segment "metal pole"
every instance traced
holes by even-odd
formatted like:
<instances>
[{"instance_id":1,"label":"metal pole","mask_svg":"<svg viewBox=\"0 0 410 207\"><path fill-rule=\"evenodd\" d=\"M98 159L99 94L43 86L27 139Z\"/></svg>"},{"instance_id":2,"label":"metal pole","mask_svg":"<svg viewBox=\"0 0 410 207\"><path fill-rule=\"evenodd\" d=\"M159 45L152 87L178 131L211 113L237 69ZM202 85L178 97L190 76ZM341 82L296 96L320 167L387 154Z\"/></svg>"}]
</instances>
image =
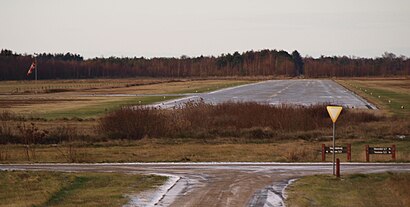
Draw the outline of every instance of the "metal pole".
<instances>
[{"instance_id":1,"label":"metal pole","mask_svg":"<svg viewBox=\"0 0 410 207\"><path fill-rule=\"evenodd\" d=\"M335 175L335 122L333 122L333 175Z\"/></svg>"}]
</instances>

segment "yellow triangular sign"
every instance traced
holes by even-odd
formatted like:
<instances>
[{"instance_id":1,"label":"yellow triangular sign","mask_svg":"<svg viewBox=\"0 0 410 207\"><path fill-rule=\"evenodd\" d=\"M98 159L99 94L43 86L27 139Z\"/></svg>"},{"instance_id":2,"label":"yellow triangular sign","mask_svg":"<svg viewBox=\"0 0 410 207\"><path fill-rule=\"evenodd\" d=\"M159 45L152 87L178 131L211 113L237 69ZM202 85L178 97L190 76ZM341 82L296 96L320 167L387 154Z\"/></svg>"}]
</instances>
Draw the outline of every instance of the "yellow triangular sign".
<instances>
[{"instance_id":1,"label":"yellow triangular sign","mask_svg":"<svg viewBox=\"0 0 410 207\"><path fill-rule=\"evenodd\" d=\"M340 106L327 106L327 110L333 123L335 123L342 110L342 107Z\"/></svg>"}]
</instances>

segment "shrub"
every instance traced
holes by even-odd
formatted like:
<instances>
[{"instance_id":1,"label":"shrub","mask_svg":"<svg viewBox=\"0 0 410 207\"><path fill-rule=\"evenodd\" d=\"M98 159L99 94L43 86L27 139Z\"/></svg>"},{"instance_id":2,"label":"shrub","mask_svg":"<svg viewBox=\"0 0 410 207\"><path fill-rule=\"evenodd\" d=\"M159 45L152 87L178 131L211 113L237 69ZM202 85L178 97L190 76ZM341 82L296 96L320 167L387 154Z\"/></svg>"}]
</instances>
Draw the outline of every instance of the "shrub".
<instances>
[{"instance_id":1,"label":"shrub","mask_svg":"<svg viewBox=\"0 0 410 207\"><path fill-rule=\"evenodd\" d=\"M16 138L12 131L12 127L10 125L9 121L0 121L0 144L16 143Z\"/></svg>"},{"instance_id":2,"label":"shrub","mask_svg":"<svg viewBox=\"0 0 410 207\"><path fill-rule=\"evenodd\" d=\"M217 136L228 137L235 137L242 136L254 138L269 138L276 134L292 132L318 130L331 127L331 122L324 105L318 105L306 107L286 105L274 106L260 104L251 102L241 103L232 103L230 102L217 105L212 105L201 102L189 102L184 105L170 110L145 107L124 108L109 114L100 120L99 129L102 133L112 138L140 139L146 136L151 137L213 137ZM339 119L338 126L345 126L364 122L377 121L381 118L369 113L362 112L358 113L345 109Z\"/></svg>"},{"instance_id":3,"label":"shrub","mask_svg":"<svg viewBox=\"0 0 410 207\"><path fill-rule=\"evenodd\" d=\"M110 138L129 139L142 139L145 135L152 136L159 136L163 135L163 131L165 126L166 116L163 115L160 110L144 107L137 107L135 108L123 108L112 113L106 116L100 120L99 128L103 133L107 134Z\"/></svg>"},{"instance_id":4,"label":"shrub","mask_svg":"<svg viewBox=\"0 0 410 207\"><path fill-rule=\"evenodd\" d=\"M52 130L44 137L41 140L37 141L41 144L56 144L64 142L71 142L78 138L79 136L76 128L63 125L64 126L59 126Z\"/></svg>"}]
</instances>

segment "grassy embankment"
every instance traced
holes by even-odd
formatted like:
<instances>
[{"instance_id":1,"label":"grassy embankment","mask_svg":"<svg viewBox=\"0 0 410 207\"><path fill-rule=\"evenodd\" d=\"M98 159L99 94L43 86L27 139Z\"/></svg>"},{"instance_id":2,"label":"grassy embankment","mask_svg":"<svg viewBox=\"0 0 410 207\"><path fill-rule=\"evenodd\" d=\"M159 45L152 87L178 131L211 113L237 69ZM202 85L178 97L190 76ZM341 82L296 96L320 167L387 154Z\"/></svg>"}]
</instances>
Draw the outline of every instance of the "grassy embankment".
<instances>
[{"instance_id":1,"label":"grassy embankment","mask_svg":"<svg viewBox=\"0 0 410 207\"><path fill-rule=\"evenodd\" d=\"M410 206L410 173L383 173L381 174L358 174L346 175L339 178L328 175L322 175L310 176L301 178L292 184L287 189L288 197L286 201L287 206L292 207L312 207L316 206L320 207L324 206L329 207L368 207L366 206L379 207L385 206L394 207L401 207Z\"/></svg>"},{"instance_id":2,"label":"grassy embankment","mask_svg":"<svg viewBox=\"0 0 410 207\"><path fill-rule=\"evenodd\" d=\"M110 173L75 173L47 172L35 171L31 172L23 171L0 171L0 206L14 206L12 207L34 206L121 206L129 202L129 197L126 195L131 195L145 190L152 189L162 184L167 178L151 175L133 175Z\"/></svg>"}]
</instances>

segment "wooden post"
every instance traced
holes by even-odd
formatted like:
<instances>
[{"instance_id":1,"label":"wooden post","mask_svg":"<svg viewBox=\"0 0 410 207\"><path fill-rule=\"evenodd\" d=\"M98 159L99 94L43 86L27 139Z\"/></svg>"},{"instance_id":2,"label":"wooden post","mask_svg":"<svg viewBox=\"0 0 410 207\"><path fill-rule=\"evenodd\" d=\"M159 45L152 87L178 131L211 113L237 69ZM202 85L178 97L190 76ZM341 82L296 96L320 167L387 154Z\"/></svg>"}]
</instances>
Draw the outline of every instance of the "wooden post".
<instances>
[{"instance_id":1,"label":"wooden post","mask_svg":"<svg viewBox=\"0 0 410 207\"><path fill-rule=\"evenodd\" d=\"M340 177L340 161L338 157L336 160L336 177Z\"/></svg>"},{"instance_id":2,"label":"wooden post","mask_svg":"<svg viewBox=\"0 0 410 207\"><path fill-rule=\"evenodd\" d=\"M347 144L347 161L349 161L350 163L351 159L351 144Z\"/></svg>"},{"instance_id":3,"label":"wooden post","mask_svg":"<svg viewBox=\"0 0 410 207\"><path fill-rule=\"evenodd\" d=\"M326 154L325 149L325 144L322 144L322 151L321 149L322 153L322 161L325 161L326 159L326 157L325 152Z\"/></svg>"},{"instance_id":4,"label":"wooden post","mask_svg":"<svg viewBox=\"0 0 410 207\"><path fill-rule=\"evenodd\" d=\"M392 147L392 160L395 161L396 159L396 145L393 144Z\"/></svg>"},{"instance_id":5,"label":"wooden post","mask_svg":"<svg viewBox=\"0 0 410 207\"><path fill-rule=\"evenodd\" d=\"M369 162L369 145L365 145L366 158L366 162Z\"/></svg>"}]
</instances>

